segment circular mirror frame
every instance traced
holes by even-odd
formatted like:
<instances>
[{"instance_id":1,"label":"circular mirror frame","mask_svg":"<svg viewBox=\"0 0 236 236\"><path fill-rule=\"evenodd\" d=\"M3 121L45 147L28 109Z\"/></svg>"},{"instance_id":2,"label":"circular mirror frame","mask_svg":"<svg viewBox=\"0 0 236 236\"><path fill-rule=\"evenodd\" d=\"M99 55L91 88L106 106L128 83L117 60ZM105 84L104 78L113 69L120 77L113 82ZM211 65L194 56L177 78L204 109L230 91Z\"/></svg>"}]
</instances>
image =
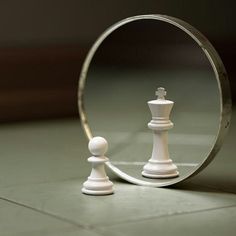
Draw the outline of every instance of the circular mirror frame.
<instances>
[{"instance_id":1,"label":"circular mirror frame","mask_svg":"<svg viewBox=\"0 0 236 236\"><path fill-rule=\"evenodd\" d=\"M168 179L163 183L155 183L137 179L125 173L115 166L110 162L105 163L116 175L129 182L134 184L155 187L161 187L173 185L183 181L195 175L205 168L213 159L219 150L222 144L230 124L231 110L231 96L229 82L225 68L218 54L206 37L191 25L177 18L169 16L156 14L150 15L141 15L130 17L120 21L107 29L95 42L88 53L83 65L79 80L78 93L78 107L82 126L86 135L89 140L93 137L87 118L84 105L84 92L88 70L91 62L98 48L103 42L112 32L126 24L140 20L156 20L168 23L178 28L187 34L198 44L205 54L211 65L217 81L220 98L220 117L219 124L215 140L204 160L194 169L194 171L182 177L175 179Z\"/></svg>"}]
</instances>

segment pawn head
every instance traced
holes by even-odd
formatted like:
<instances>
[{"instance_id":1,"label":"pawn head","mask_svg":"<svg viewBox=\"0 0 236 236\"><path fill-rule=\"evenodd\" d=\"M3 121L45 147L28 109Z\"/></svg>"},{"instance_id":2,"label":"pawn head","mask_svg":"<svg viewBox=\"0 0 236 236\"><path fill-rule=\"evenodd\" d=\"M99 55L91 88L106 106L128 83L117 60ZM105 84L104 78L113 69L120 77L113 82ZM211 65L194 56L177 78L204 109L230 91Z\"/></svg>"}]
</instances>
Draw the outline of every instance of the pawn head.
<instances>
[{"instance_id":1,"label":"pawn head","mask_svg":"<svg viewBox=\"0 0 236 236\"><path fill-rule=\"evenodd\" d=\"M100 136L96 137L95 137L90 140L88 146L90 152L95 156L103 156L106 152L108 148L108 144L106 140L102 137L98 137Z\"/></svg>"}]
</instances>

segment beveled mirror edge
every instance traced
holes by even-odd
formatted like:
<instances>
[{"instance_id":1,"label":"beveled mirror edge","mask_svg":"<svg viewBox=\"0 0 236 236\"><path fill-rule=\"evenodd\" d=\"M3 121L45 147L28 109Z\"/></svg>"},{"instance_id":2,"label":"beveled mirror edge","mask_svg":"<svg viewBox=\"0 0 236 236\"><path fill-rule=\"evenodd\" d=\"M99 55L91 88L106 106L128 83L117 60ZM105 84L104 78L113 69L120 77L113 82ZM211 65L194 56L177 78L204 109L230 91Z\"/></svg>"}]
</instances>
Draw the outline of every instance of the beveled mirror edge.
<instances>
[{"instance_id":1,"label":"beveled mirror edge","mask_svg":"<svg viewBox=\"0 0 236 236\"><path fill-rule=\"evenodd\" d=\"M125 173L115 166L110 162L105 163L116 175L129 182L134 184L155 187L161 187L173 185L181 182L197 174L205 168L214 158L220 149L224 138L229 128L232 109L231 95L229 83L226 71L222 61L214 48L205 36L191 25L184 21L174 17L164 15L152 14L150 15L140 15L127 18L118 22L107 29L95 42L88 53L86 58L83 64L79 80L78 91L78 107L82 126L87 137L90 140L93 136L88 123L84 105L84 91L88 70L92 59L97 50L104 40L114 31L124 25L137 20L156 20L168 23L177 27L189 35L201 48L207 57L213 69L217 81L220 98L220 119L215 141L204 160L189 174L177 179L170 179L163 183L154 183L137 179Z\"/></svg>"}]
</instances>

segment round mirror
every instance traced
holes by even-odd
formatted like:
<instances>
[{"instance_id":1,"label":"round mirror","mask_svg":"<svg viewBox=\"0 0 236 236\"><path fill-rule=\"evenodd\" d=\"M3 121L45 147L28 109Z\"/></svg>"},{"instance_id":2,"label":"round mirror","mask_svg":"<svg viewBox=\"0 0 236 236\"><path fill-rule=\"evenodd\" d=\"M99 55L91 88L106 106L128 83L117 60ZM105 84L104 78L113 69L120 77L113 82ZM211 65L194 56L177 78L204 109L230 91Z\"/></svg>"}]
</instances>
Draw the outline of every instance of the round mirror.
<instances>
[{"instance_id":1,"label":"round mirror","mask_svg":"<svg viewBox=\"0 0 236 236\"><path fill-rule=\"evenodd\" d=\"M109 150L107 154L110 160L106 165L123 179L136 184L159 187L174 184L186 179L202 170L213 158L219 149L229 125L231 109L230 92L226 73L223 65L216 51L203 35L187 23L173 17L158 15L144 15L128 18L112 26L100 36L91 49L83 65L79 83L79 109L82 125L89 140L94 136L101 136L107 138L109 145ZM174 102L173 108L170 114L170 119L175 126L168 132L168 146L170 157L178 169L179 175L171 178L149 178L142 176L143 168L152 155L153 143L152 131L147 125L152 118L147 102L156 98L155 93L158 87L164 87L167 92L166 99Z\"/></svg>"}]
</instances>

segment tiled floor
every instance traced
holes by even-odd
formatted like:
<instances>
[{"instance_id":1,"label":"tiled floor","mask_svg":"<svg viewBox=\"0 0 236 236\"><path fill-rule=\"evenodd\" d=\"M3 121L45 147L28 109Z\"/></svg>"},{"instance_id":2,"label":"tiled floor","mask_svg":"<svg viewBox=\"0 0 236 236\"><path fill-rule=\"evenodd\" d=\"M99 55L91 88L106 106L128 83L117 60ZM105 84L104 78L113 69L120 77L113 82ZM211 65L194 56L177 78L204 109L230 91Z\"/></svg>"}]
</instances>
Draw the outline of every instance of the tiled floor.
<instances>
[{"instance_id":1,"label":"tiled floor","mask_svg":"<svg viewBox=\"0 0 236 236\"><path fill-rule=\"evenodd\" d=\"M101 235L105 236L118 235L185 235L236 235L236 173L235 169L236 161L235 154L236 114L235 112L230 130L223 147L213 162L200 174L187 182L183 183L171 188L151 188L132 185L121 180L109 173L115 185L115 195L94 197L81 194L81 185L90 172L90 167L86 160L89 155L87 148L87 141L80 127L79 120L65 120L34 122L16 124L2 125L0 131L0 231L0 236L13 236L17 235L28 236L49 236L70 236L79 235L90 236Z\"/></svg>"}]
</instances>

